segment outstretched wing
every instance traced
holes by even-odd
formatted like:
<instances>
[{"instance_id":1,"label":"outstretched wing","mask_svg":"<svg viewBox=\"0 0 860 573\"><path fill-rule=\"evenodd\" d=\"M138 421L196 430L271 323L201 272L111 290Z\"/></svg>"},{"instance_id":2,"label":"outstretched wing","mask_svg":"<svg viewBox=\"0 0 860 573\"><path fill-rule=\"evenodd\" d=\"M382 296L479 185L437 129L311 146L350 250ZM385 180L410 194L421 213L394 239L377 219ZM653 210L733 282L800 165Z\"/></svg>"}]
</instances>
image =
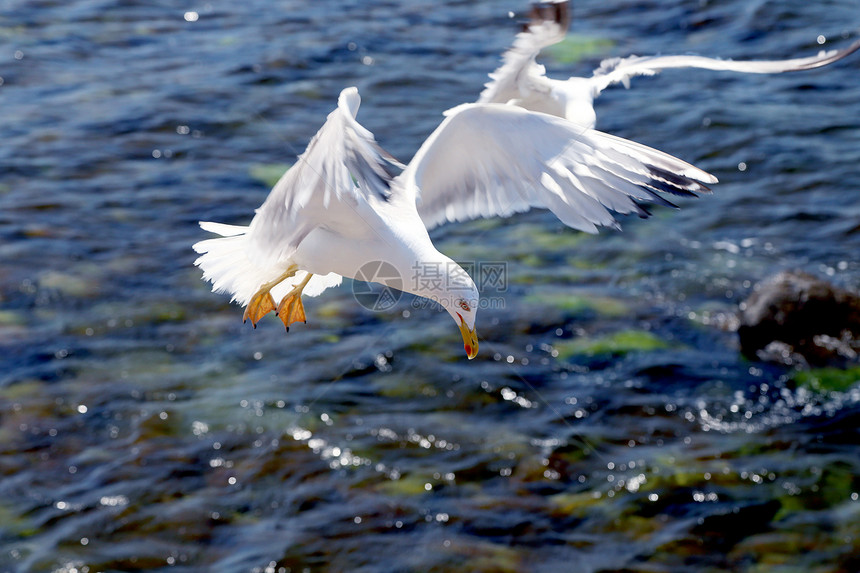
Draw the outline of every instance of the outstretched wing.
<instances>
[{"instance_id":1,"label":"outstretched wing","mask_svg":"<svg viewBox=\"0 0 860 573\"><path fill-rule=\"evenodd\" d=\"M323 225L349 227L358 215L355 207L360 202L387 201L390 197L390 181L404 167L376 143L372 133L358 123L355 118L361 100L356 88L350 87L341 92L337 107L311 141L306 150L276 184L252 221L249 232L252 260L268 261L281 260L290 254L311 229Z\"/></svg>"},{"instance_id":2,"label":"outstretched wing","mask_svg":"<svg viewBox=\"0 0 860 573\"><path fill-rule=\"evenodd\" d=\"M534 61L541 50L564 39L569 23L569 10L567 0L535 4L530 15L532 19L523 31L517 35L511 48L502 55L502 65L490 75L492 82L486 83L477 103L506 103L525 99L542 98L549 98L552 87L545 76L545 68Z\"/></svg>"},{"instance_id":3,"label":"outstretched wing","mask_svg":"<svg viewBox=\"0 0 860 573\"><path fill-rule=\"evenodd\" d=\"M655 202L672 205L659 194L693 195L709 191L705 184L717 182L715 177L675 157L639 144L580 126L553 116L503 104L466 104L445 112L447 117L422 146L400 178L406 189L415 193L420 215L428 229L444 223L496 216L504 217L533 208L548 208L568 226L594 234L600 226L618 227L611 212L646 214L639 202Z\"/></svg>"},{"instance_id":4,"label":"outstretched wing","mask_svg":"<svg viewBox=\"0 0 860 573\"><path fill-rule=\"evenodd\" d=\"M598 93L610 85L620 83L628 87L631 77L654 75L665 69L676 68L699 68L711 70L761 74L770 74L815 69L835 62L860 49L860 39L846 48L839 50L822 51L816 56L783 60L761 60L743 61L723 60L692 55L662 56L615 58L604 60L595 71L591 81Z\"/></svg>"},{"instance_id":5,"label":"outstretched wing","mask_svg":"<svg viewBox=\"0 0 860 573\"><path fill-rule=\"evenodd\" d=\"M301 209L315 202L320 202L327 207L333 200L354 203L360 198L366 200L373 198L387 200L390 194L389 182L403 166L377 144L372 133L357 122L355 118L360 104L360 97L356 87L343 89L338 100L338 107L330 113L324 125L312 139L304 153L298 156L296 164L286 172L273 188L261 210L266 209L268 204L282 204L291 217Z\"/></svg>"}]
</instances>

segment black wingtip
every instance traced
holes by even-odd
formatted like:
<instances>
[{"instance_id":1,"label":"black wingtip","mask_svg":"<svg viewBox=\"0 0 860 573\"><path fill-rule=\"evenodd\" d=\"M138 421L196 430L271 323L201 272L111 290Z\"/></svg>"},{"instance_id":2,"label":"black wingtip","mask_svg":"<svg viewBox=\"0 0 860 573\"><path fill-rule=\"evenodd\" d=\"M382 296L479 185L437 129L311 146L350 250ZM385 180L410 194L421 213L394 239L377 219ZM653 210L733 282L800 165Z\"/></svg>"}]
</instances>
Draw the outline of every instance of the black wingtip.
<instances>
[{"instance_id":1,"label":"black wingtip","mask_svg":"<svg viewBox=\"0 0 860 573\"><path fill-rule=\"evenodd\" d=\"M652 216L652 214L647 205L640 201L634 200L634 203L636 207L638 212L637 211L638 216L642 219L646 219Z\"/></svg>"},{"instance_id":2,"label":"black wingtip","mask_svg":"<svg viewBox=\"0 0 860 573\"><path fill-rule=\"evenodd\" d=\"M682 175L651 165L646 165L650 173L651 177L649 184L659 191L679 196L696 197L698 193L709 193L710 189L701 182L688 176Z\"/></svg>"}]
</instances>

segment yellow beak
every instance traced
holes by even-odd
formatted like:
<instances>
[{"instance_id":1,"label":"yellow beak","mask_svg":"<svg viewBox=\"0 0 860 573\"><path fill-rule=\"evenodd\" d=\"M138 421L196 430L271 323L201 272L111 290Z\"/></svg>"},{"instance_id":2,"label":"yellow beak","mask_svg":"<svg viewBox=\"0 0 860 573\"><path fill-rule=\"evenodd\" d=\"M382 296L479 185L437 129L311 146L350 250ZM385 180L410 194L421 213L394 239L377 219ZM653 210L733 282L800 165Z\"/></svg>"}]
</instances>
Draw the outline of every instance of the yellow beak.
<instances>
[{"instance_id":1,"label":"yellow beak","mask_svg":"<svg viewBox=\"0 0 860 573\"><path fill-rule=\"evenodd\" d=\"M478 353L478 341L475 329L469 329L464 320L461 318L460 330L464 343L464 348L467 354L469 360L470 360L476 357Z\"/></svg>"}]
</instances>

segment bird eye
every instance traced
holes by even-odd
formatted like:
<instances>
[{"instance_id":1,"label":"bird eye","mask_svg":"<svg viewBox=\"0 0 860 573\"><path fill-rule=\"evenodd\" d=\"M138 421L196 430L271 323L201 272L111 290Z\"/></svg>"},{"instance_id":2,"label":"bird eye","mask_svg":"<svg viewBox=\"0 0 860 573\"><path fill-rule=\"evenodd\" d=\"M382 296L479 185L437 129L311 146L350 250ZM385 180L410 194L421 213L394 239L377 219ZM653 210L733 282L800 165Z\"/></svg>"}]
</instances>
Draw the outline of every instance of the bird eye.
<instances>
[{"instance_id":1,"label":"bird eye","mask_svg":"<svg viewBox=\"0 0 860 573\"><path fill-rule=\"evenodd\" d=\"M469 304L465 301L460 299L459 304L460 308L467 312L471 310Z\"/></svg>"}]
</instances>

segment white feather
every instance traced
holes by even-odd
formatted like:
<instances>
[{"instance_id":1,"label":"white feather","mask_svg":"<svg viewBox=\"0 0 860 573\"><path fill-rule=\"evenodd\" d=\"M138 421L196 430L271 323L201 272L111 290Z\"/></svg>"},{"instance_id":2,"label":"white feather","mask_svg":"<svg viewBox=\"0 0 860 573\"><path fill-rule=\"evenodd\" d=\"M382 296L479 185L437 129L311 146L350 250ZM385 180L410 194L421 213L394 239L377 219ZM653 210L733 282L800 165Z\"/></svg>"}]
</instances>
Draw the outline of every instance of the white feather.
<instances>
[{"instance_id":1,"label":"white feather","mask_svg":"<svg viewBox=\"0 0 860 573\"><path fill-rule=\"evenodd\" d=\"M206 230L222 235L222 237L204 240L193 245L194 251L201 255L194 263L203 270L203 279L212 283L213 292L227 293L233 295L231 300L245 306L261 285L277 276L271 269L257 265L248 256L249 248L248 238L245 233L249 227L234 226L202 221L199 225ZM340 275L332 273L325 275L314 275L302 292L309 296L317 296L327 288L339 285L343 279ZM272 295L278 300L306 277L306 271L300 271L293 277L272 288Z\"/></svg>"}]
</instances>

